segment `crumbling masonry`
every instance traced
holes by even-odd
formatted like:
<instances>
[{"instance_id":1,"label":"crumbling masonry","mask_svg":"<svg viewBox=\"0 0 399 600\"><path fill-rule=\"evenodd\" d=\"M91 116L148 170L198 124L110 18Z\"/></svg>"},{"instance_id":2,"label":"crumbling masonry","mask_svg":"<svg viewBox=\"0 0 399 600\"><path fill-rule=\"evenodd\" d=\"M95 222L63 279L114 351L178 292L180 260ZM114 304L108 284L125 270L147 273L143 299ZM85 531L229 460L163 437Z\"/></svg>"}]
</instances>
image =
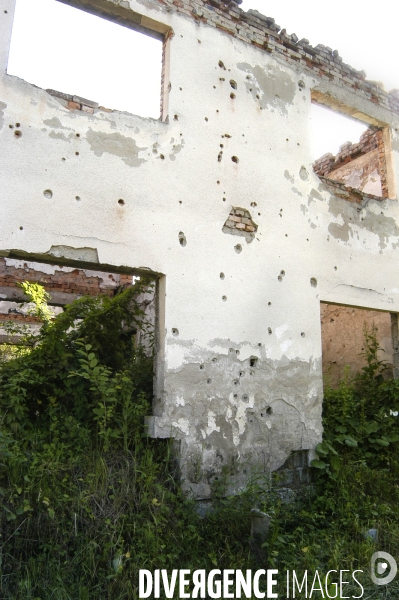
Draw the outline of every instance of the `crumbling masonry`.
<instances>
[{"instance_id":1,"label":"crumbling masonry","mask_svg":"<svg viewBox=\"0 0 399 600\"><path fill-rule=\"evenodd\" d=\"M28 279L35 270L45 283L53 281L53 294L80 294L80 280L99 291L120 284L121 278L150 272L157 282L156 314L157 350L153 412L146 420L150 436L176 439L182 485L197 498L209 498L213 482L225 473L232 492L244 484L255 470L267 473L294 464L296 480L306 469L306 455L321 441L322 373L320 302L399 313L398 254L399 214L395 183L399 174L399 93L388 93L344 63L337 52L323 46L312 47L256 11L243 12L237 2L218 0L72 0L66 2L163 39L162 115L158 121L107 109L95 102L74 96L74 90L43 90L6 73L15 0L0 0L0 31L1 257L0 296L4 303L13 302L14 276ZM357 179L350 164L368 154L360 148L341 148L341 157L326 157L313 172L310 144L310 111L312 101L367 123L373 128L366 138L376 166Z\"/></svg>"}]
</instances>

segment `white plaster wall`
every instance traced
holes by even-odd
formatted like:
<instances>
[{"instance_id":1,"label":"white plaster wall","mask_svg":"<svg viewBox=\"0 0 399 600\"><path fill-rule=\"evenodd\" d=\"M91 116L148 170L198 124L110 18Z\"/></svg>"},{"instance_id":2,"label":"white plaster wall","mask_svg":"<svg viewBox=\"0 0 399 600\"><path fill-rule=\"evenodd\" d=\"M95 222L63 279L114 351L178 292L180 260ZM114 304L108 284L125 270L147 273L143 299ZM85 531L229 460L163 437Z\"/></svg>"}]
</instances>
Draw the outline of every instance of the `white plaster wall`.
<instances>
[{"instance_id":1,"label":"white plaster wall","mask_svg":"<svg viewBox=\"0 0 399 600\"><path fill-rule=\"evenodd\" d=\"M3 72L1 80L0 161L2 208L0 247L42 254L55 245L97 248L100 263L150 269L165 276L165 363L164 396L157 398L153 434L181 438L182 469L187 485L198 495L208 495L213 477L234 452L238 462L255 447L267 457L262 463L265 470L279 468L292 450L313 447L321 437L321 371L320 300L399 312L397 241L399 216L397 200L372 201L363 209L332 197L312 171L310 147L310 90L318 81L262 51L183 16L148 6L144 0L129 2L134 10L173 27L174 35L170 43L170 71L169 124L122 113L98 112L94 115L69 111L45 92ZM221 232L232 206L247 208L259 227L253 242ZM247 415L251 404L254 413L275 402L273 416L252 436ZM10 22L0 13L1 57L5 60ZM393 132L395 174L399 173L399 137ZM244 366L239 399L234 399L233 381ZM202 474L195 482L188 465L199 460ZM260 358L257 373L250 375L249 356ZM17 139L9 125L21 124L22 137ZM178 232L185 232L187 246L179 245ZM247 393L252 397L246 407L240 398ZM5 5L12 13L12 1L0 0ZM53 193L51 200L42 195L49 188ZM230 88L229 79L237 82L237 91ZM234 250L237 243L243 245L240 255ZM379 107L369 107L378 118ZM317 279L317 287L311 287L310 278ZM217 416L229 427L217 425ZM216 160L222 148L222 162ZM217 65L222 60L226 71ZM238 165L230 157L238 156Z\"/></svg>"}]
</instances>

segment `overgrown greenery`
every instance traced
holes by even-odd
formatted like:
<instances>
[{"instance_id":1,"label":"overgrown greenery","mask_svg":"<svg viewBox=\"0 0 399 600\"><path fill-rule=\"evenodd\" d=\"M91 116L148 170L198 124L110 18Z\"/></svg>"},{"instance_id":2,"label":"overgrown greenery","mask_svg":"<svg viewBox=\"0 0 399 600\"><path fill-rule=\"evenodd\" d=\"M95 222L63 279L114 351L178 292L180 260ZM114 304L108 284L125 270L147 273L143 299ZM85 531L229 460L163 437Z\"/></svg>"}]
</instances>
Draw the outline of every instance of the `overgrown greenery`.
<instances>
[{"instance_id":1,"label":"overgrown greenery","mask_svg":"<svg viewBox=\"0 0 399 600\"><path fill-rule=\"evenodd\" d=\"M378 360L375 332L366 332L365 366L356 382L344 381L338 390L326 390L324 405L325 440L318 448L319 459L314 464L319 475L314 488L298 494L290 503L284 502L267 480L255 479L243 493L226 499L221 490L216 494L212 512L201 520L192 502L183 496L174 479L171 447L168 441L148 439L144 433L143 420L151 411L153 357L149 351L135 344L134 330L148 326L137 299L147 283L142 282L115 297L83 298L68 306L64 313L52 319L41 291L25 284L24 292L30 296L36 316L44 323L38 335L25 330L20 346L0 364L0 454L1 536L0 597L9 600L104 600L138 599L138 569L238 569L275 567L280 570L319 571L322 579L329 569L364 569L365 598L399 598L399 587L393 583L385 591L372 585L368 574L371 555L377 548L398 556L399 545L398 492L398 427L395 412L399 410L399 382L382 380L385 364ZM249 538L250 523L249 512L256 506L273 517L261 564L250 551ZM370 528L378 528L380 538L378 547L363 534ZM279 597L286 598L283 586ZM359 587L351 591L358 596Z\"/></svg>"}]
</instances>

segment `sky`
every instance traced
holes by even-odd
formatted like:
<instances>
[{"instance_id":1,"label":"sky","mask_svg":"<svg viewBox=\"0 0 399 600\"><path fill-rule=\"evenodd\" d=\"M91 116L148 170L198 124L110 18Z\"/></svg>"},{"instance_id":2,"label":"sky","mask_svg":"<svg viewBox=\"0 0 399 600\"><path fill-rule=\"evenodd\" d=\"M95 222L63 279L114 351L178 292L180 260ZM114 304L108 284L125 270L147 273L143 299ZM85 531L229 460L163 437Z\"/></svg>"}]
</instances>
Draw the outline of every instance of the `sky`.
<instances>
[{"instance_id":1,"label":"sky","mask_svg":"<svg viewBox=\"0 0 399 600\"><path fill-rule=\"evenodd\" d=\"M108 108L115 108L144 116L159 117L160 80L161 76L161 42L53 0L17 0L8 68L8 73L18 76L38 86L82 96L95 101ZM399 3L395 0L336 0L331 5L314 0L244 0L240 7L244 10L254 9L275 19L278 25L301 38L307 38L314 47L320 43L338 50L344 62L359 70L365 70L368 79L382 82L387 91L399 87L399 75L397 43L397 25L399 17ZM321 108L312 106L313 157L316 158L327 152L337 153L340 145L347 141L357 142L365 126Z\"/></svg>"}]
</instances>

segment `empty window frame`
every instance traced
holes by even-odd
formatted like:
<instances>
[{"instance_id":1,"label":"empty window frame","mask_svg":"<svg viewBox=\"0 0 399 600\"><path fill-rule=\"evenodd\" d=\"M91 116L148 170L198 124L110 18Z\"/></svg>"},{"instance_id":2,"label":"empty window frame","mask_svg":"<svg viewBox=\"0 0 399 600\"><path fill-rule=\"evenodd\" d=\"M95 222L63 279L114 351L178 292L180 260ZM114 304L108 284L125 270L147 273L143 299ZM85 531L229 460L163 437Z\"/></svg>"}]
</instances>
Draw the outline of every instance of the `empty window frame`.
<instances>
[{"instance_id":1,"label":"empty window frame","mask_svg":"<svg viewBox=\"0 0 399 600\"><path fill-rule=\"evenodd\" d=\"M313 101L311 117L312 121L312 127L314 170L317 175L340 183L366 194L381 198L390 198L390 189L386 153L386 144L388 129L369 124L347 116L333 109L325 106L323 98L318 93Z\"/></svg>"},{"instance_id":2,"label":"empty window frame","mask_svg":"<svg viewBox=\"0 0 399 600\"><path fill-rule=\"evenodd\" d=\"M105 108L125 111L147 117L159 118L160 113L161 77L165 55L164 43L167 38L168 26L146 20L153 29L141 25L141 16L131 11L100 0L75 2L52 0L17 0L7 73L21 78L42 88L60 92L59 96L70 109L81 109L92 112L100 105ZM89 99L87 104L78 100Z\"/></svg>"},{"instance_id":3,"label":"empty window frame","mask_svg":"<svg viewBox=\"0 0 399 600\"><path fill-rule=\"evenodd\" d=\"M378 358L386 363L386 368L383 373L384 378L396 378L397 354L394 349L397 345L397 315L386 312L350 306L330 304L321 302L322 361L324 383L336 388L345 376L351 380L359 374L366 363L364 354L366 350L364 332L366 327L369 334L374 330L380 349Z\"/></svg>"}]
</instances>

